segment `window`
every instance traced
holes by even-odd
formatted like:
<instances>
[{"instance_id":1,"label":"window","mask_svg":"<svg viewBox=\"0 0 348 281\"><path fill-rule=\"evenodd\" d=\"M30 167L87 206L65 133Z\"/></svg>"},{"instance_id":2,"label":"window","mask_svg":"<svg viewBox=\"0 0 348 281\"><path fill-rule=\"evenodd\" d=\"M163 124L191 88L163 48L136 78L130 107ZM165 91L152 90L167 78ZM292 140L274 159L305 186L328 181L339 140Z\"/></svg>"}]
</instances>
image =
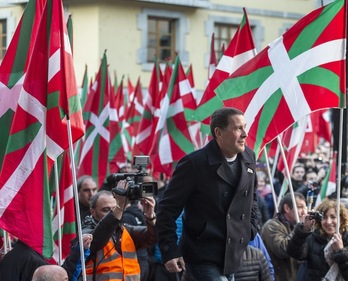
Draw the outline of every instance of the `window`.
<instances>
[{"instance_id":1,"label":"window","mask_svg":"<svg viewBox=\"0 0 348 281\"><path fill-rule=\"evenodd\" d=\"M171 10L149 9L143 9L138 16L138 28L141 34L141 45L138 51L137 61L141 66L143 71L152 71L153 67L154 57L155 53L159 59L160 63L165 59L171 58L172 60L178 55L183 65L188 65L189 59L188 51L186 49L186 36L189 30L189 25L187 16L179 11Z\"/></svg>"},{"instance_id":2,"label":"window","mask_svg":"<svg viewBox=\"0 0 348 281\"><path fill-rule=\"evenodd\" d=\"M7 26L6 21L7 20L4 19L0 20L0 59L3 59L4 56L6 51L7 41Z\"/></svg>"},{"instance_id":3,"label":"window","mask_svg":"<svg viewBox=\"0 0 348 281\"><path fill-rule=\"evenodd\" d=\"M228 24L220 23L215 23L214 27L214 31L215 43L214 45L217 59L221 58L223 54L222 53L222 46L224 45L226 50L228 46L238 27L237 25Z\"/></svg>"},{"instance_id":4,"label":"window","mask_svg":"<svg viewBox=\"0 0 348 281\"><path fill-rule=\"evenodd\" d=\"M159 61L164 61L170 59L174 60L175 54L175 30L176 20L174 19L153 17L148 17L148 34L147 57L147 62L154 62L154 56L157 55Z\"/></svg>"}]
</instances>

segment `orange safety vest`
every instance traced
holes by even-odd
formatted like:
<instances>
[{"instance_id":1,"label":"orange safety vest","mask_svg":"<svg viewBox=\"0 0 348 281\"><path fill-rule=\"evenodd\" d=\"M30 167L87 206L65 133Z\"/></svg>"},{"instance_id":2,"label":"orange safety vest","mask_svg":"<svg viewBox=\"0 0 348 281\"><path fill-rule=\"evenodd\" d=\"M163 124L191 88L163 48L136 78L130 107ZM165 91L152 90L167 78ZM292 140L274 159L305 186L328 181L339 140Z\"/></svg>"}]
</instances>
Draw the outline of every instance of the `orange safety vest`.
<instances>
[{"instance_id":1,"label":"orange safety vest","mask_svg":"<svg viewBox=\"0 0 348 281\"><path fill-rule=\"evenodd\" d=\"M97 252L95 261L96 267L96 281L126 281L140 281L140 267L137 259L136 250L134 243L128 231L123 226L123 230L121 238L121 246L122 256L117 252L114 243L112 239L110 239L105 247ZM93 280L94 262L92 258L86 265L86 275L88 281Z\"/></svg>"}]
</instances>

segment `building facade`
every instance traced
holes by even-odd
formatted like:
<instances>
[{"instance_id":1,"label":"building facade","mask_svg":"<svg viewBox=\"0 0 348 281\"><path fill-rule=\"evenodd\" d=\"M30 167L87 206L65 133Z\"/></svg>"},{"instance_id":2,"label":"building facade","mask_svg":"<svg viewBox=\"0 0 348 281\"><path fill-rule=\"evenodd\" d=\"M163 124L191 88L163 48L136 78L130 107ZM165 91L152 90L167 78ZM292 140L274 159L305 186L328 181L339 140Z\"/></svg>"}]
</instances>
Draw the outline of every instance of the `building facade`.
<instances>
[{"instance_id":1,"label":"building facade","mask_svg":"<svg viewBox=\"0 0 348 281\"><path fill-rule=\"evenodd\" d=\"M78 86L82 81L82 77L87 64L89 77L93 77L98 70L102 54L106 50L111 76L115 72L119 81L123 75L135 82L140 76L142 87L147 89L154 61L155 54L164 65L165 60L179 55L185 69L192 63L196 91L203 91L207 82L208 69L212 32L215 37L215 48L218 58L221 53L221 48L223 44L227 45L241 21L243 14L243 7L245 7L252 30L257 51L261 51L268 44L282 34L297 21L305 15L329 1L308 0L157 0L67 0L63 2L66 16L71 15L73 23L73 39L75 68ZM5 52L26 5L27 1L11 0L0 0L1 56Z\"/></svg>"}]
</instances>

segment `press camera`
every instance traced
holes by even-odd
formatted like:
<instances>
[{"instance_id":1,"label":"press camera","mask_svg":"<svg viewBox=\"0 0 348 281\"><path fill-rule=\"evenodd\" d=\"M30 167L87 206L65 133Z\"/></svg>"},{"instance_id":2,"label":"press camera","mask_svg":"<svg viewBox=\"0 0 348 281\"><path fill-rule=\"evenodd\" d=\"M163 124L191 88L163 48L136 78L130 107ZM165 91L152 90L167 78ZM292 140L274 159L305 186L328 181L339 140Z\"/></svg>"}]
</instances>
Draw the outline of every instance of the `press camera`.
<instances>
[{"instance_id":1,"label":"press camera","mask_svg":"<svg viewBox=\"0 0 348 281\"><path fill-rule=\"evenodd\" d=\"M321 212L317 211L311 211L313 212L308 212L308 215L311 220L313 220L313 219L317 221L317 222L321 222L323 218L323 214Z\"/></svg>"},{"instance_id":2,"label":"press camera","mask_svg":"<svg viewBox=\"0 0 348 281\"><path fill-rule=\"evenodd\" d=\"M144 197L153 197L157 195L158 189L157 182L142 182L142 178L149 174L143 171L143 167L144 168L150 163L149 156L134 156L133 160L133 164L139 171L132 173L116 173L112 174L107 177L107 183L113 187L112 192L116 194L122 196L126 196L130 200L138 200ZM128 184L128 189L122 189L117 187L117 183L121 180L126 180Z\"/></svg>"}]
</instances>

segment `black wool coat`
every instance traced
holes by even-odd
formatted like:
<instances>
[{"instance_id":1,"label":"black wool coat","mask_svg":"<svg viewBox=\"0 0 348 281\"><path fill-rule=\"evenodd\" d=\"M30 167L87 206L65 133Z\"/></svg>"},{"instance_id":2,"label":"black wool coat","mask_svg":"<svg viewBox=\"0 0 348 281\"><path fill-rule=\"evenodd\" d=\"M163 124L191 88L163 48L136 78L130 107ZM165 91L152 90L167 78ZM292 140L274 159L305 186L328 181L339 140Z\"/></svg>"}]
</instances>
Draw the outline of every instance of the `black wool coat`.
<instances>
[{"instance_id":1,"label":"black wool coat","mask_svg":"<svg viewBox=\"0 0 348 281\"><path fill-rule=\"evenodd\" d=\"M183 256L186 263L199 264L214 264L221 268L226 275L237 272L240 266L242 255L250 240L254 238L260 226L257 214L257 206L256 191L257 185L255 167L255 156L252 150L247 147L243 153L238 154L241 165L241 175L238 183L235 187L232 180L233 174L216 141L212 140L204 147L187 155L180 160L158 206L156 229L159 241L159 246L164 263L171 259ZM177 242L177 237L175 232L176 226L175 221L184 208L183 223L183 231L179 246Z\"/></svg>"}]
</instances>

